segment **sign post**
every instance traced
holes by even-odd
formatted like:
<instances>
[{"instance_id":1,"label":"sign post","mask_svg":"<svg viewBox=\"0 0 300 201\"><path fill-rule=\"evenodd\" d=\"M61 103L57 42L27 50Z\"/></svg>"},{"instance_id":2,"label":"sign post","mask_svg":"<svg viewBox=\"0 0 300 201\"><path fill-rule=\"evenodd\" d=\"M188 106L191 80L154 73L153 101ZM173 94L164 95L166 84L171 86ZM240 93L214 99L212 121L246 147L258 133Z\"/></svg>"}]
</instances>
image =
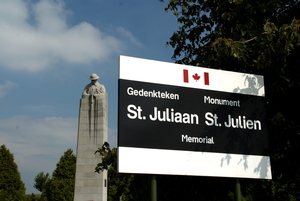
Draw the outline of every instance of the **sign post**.
<instances>
[{"instance_id":1,"label":"sign post","mask_svg":"<svg viewBox=\"0 0 300 201\"><path fill-rule=\"evenodd\" d=\"M235 192L234 197L235 195L235 201L241 201L241 191L240 182L238 178L236 178L235 181Z\"/></svg>"},{"instance_id":2,"label":"sign post","mask_svg":"<svg viewBox=\"0 0 300 201\"><path fill-rule=\"evenodd\" d=\"M157 184L156 177L155 175L151 175L151 201L157 201Z\"/></svg>"}]
</instances>

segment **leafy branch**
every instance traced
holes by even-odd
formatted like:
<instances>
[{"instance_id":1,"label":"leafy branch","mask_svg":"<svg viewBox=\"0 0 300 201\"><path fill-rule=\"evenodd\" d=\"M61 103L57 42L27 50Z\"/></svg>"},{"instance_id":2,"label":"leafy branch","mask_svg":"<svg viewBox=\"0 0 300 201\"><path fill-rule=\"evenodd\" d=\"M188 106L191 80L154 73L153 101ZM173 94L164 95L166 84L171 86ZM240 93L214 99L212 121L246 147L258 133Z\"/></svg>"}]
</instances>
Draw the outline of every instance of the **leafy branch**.
<instances>
[{"instance_id":1,"label":"leafy branch","mask_svg":"<svg viewBox=\"0 0 300 201\"><path fill-rule=\"evenodd\" d=\"M117 150L116 148L110 149L110 146L108 142L104 142L104 143L96 152L95 150L95 154L99 153L101 156L101 162L97 164L95 168L95 172L99 173L105 171L103 170L108 170L109 166L110 166L117 163Z\"/></svg>"}]
</instances>

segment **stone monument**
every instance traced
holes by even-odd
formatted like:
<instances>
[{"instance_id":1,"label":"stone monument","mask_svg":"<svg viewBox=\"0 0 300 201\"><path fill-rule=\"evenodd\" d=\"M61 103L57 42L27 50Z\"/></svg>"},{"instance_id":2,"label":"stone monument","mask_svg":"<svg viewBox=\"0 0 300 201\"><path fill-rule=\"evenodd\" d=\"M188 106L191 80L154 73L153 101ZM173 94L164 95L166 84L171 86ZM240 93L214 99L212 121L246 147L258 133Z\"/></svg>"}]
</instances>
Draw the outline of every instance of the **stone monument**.
<instances>
[{"instance_id":1,"label":"stone monument","mask_svg":"<svg viewBox=\"0 0 300 201\"><path fill-rule=\"evenodd\" d=\"M100 174L96 173L95 170L96 165L101 161L100 154L94 154L97 149L102 146L107 139L108 123L107 118L108 114L107 99L107 94L104 86L97 81L99 77L95 73L90 76L91 83L87 85L84 89L80 103L78 126L77 156L76 168L75 183L74 201L107 201L107 171L104 171Z\"/></svg>"}]
</instances>

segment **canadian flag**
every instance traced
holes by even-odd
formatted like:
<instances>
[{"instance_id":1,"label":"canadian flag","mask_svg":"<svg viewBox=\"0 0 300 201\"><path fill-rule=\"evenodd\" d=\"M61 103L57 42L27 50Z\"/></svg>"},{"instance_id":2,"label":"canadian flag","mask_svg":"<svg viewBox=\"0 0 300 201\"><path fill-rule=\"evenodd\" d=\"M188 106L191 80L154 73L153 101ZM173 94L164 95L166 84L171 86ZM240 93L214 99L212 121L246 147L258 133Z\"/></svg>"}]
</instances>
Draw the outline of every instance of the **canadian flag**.
<instances>
[{"instance_id":1,"label":"canadian flag","mask_svg":"<svg viewBox=\"0 0 300 201\"><path fill-rule=\"evenodd\" d=\"M183 80L185 83L189 83L189 71L187 69L183 69ZM209 85L209 74L208 72L204 72L204 83L205 85ZM196 81L199 81L201 77L202 76L197 73L193 73L195 74L192 74L191 78Z\"/></svg>"}]
</instances>

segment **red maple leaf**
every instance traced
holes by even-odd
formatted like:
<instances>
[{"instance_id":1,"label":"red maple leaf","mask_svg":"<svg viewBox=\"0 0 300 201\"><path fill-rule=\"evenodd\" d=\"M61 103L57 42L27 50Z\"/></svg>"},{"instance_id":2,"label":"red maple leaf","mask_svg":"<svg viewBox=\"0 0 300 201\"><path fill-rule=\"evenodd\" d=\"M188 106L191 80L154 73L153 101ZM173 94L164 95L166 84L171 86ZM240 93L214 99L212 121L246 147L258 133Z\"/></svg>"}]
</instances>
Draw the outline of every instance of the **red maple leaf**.
<instances>
[{"instance_id":1,"label":"red maple leaf","mask_svg":"<svg viewBox=\"0 0 300 201\"><path fill-rule=\"evenodd\" d=\"M191 76L195 79L194 80L198 81L200 78L200 76L196 73L193 75Z\"/></svg>"}]
</instances>

